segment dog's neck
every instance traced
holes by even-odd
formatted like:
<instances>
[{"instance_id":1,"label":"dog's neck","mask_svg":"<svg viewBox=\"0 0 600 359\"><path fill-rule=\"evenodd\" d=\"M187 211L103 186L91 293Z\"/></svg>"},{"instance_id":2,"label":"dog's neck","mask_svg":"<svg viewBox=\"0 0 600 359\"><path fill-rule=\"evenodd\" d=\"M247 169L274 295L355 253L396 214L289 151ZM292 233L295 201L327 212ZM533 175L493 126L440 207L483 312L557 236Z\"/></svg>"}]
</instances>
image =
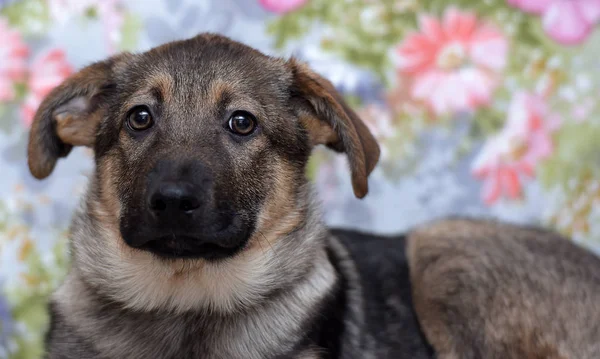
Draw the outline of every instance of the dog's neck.
<instances>
[{"instance_id":1,"label":"dog's neck","mask_svg":"<svg viewBox=\"0 0 600 359\"><path fill-rule=\"evenodd\" d=\"M191 334L197 336L196 348L206 353L220 353L221 357L261 358L294 349L295 342L310 325L310 321L336 284L337 274L327 256L326 247L327 230L321 222L317 206L311 202L306 207L305 222L293 231L266 248L258 248L240 253L235 257L221 262L189 263L165 262L163 266L156 266L157 261L149 254L127 249L120 238L114 238L115 231L105 227L89 215L86 206L76 215L72 229L73 266L68 278L54 297L60 311L69 312L70 325L77 327L77 318L88 317L87 323L95 323L92 327L78 328L85 337L97 338L96 347L114 357L135 357L141 353L156 357L156 353L147 350L178 350L176 345L169 349L162 331L170 331L169 342L176 335L182 340ZM110 335L129 336L130 340L120 340L121 346L114 346ZM118 334L112 331L118 320L119 327L131 329ZM149 337L141 338L135 332L156 335L151 341Z\"/></svg>"},{"instance_id":2,"label":"dog's neck","mask_svg":"<svg viewBox=\"0 0 600 359\"><path fill-rule=\"evenodd\" d=\"M223 315L201 311L193 311L177 314L158 311L140 312L122 307L119 303L109 302L101 297L80 278L76 272L72 272L55 296L56 308L63 316L64 320L84 338L93 338L95 349L107 357L147 358L152 357L190 357L190 353L203 353L202 358L264 358L296 352L301 353L312 348L299 348L305 335L311 329L311 322L319 313L320 306L328 296L336 277L329 262L322 258L313 270L289 289L272 294L259 305L245 309L235 314Z\"/></svg>"}]
</instances>

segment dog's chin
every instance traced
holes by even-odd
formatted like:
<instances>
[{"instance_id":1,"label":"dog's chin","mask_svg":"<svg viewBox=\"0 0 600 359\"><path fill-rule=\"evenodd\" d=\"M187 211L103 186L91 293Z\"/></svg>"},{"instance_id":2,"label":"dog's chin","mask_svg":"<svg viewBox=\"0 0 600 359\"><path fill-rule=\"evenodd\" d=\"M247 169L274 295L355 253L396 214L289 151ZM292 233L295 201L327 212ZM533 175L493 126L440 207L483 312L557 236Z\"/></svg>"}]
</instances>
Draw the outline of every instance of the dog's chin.
<instances>
[{"instance_id":1,"label":"dog's chin","mask_svg":"<svg viewBox=\"0 0 600 359\"><path fill-rule=\"evenodd\" d=\"M200 237L186 235L170 234L172 235L159 236L137 249L145 250L161 258L170 259L186 259L184 258L196 259L217 260L232 257L243 249L247 242L247 237L233 238L229 238L228 242L233 243L228 245L218 244Z\"/></svg>"},{"instance_id":2,"label":"dog's chin","mask_svg":"<svg viewBox=\"0 0 600 359\"><path fill-rule=\"evenodd\" d=\"M243 224L239 221L234 221L223 228L213 226L201 228L194 230L168 230L141 225L137 226L122 228L121 234L126 244L139 250L147 251L161 258L168 259L178 259L182 258L216 260L232 257L242 250L246 245L253 231L253 226Z\"/></svg>"},{"instance_id":3,"label":"dog's chin","mask_svg":"<svg viewBox=\"0 0 600 359\"><path fill-rule=\"evenodd\" d=\"M194 221L182 222L171 221L167 219L157 220L142 216L123 216L120 223L120 230L122 238L127 245L133 248L151 253L160 258L169 259L195 259L218 260L234 256L246 246L254 230L254 220L238 214L218 217L214 216Z\"/></svg>"}]
</instances>

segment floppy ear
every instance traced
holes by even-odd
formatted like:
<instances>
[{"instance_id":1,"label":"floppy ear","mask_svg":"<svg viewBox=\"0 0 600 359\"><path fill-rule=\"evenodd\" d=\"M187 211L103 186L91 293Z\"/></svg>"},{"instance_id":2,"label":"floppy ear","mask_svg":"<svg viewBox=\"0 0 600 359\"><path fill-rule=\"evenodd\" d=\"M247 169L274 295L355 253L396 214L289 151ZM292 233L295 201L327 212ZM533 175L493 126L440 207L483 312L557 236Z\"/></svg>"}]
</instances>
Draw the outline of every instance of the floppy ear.
<instances>
[{"instance_id":1,"label":"floppy ear","mask_svg":"<svg viewBox=\"0 0 600 359\"><path fill-rule=\"evenodd\" d=\"M351 172L353 189L356 197L363 198L368 192L368 176L377 164L380 154L380 149L378 144L368 128L344 100L334 87L331 82L320 76L301 63L291 58L288 63L293 75L292 93L293 103L297 105L301 122L306 129L314 145L323 144L338 152L345 152L348 157Z\"/></svg>"},{"instance_id":2,"label":"floppy ear","mask_svg":"<svg viewBox=\"0 0 600 359\"><path fill-rule=\"evenodd\" d=\"M50 175L54 168L58 158L68 156L73 146L86 146L93 147L97 128L103 116L101 96L112 84L112 75L114 64L126 55L120 55L104 61L95 63L84 68L70 77L48 94L39 107L35 115L29 135L28 154L28 163L30 171L35 178L42 179Z\"/></svg>"}]
</instances>

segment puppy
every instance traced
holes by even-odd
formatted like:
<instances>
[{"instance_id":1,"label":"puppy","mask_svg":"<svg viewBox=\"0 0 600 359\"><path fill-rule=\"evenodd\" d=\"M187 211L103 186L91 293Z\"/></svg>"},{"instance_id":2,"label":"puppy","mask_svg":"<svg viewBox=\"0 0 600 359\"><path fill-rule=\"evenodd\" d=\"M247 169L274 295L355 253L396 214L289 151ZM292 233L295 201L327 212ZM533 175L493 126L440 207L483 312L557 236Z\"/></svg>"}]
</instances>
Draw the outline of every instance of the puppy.
<instances>
[{"instance_id":1,"label":"puppy","mask_svg":"<svg viewBox=\"0 0 600 359\"><path fill-rule=\"evenodd\" d=\"M268 57L242 44L214 34L202 34L191 39L170 43L140 54L125 53L88 66L53 90L41 104L31 129L28 156L30 172L40 180L50 175L58 159L68 155L73 146L90 146L95 152L95 171L71 228L72 269L50 302L51 322L47 337L47 358L235 358L246 359L279 358L585 358L598 357L599 259L552 233L489 222L456 219L433 223L403 236L385 237L325 227L304 171L312 149L320 144L347 155L355 195L361 199L368 193L368 177L378 161L379 147L370 132L328 81L297 61Z\"/></svg>"}]
</instances>

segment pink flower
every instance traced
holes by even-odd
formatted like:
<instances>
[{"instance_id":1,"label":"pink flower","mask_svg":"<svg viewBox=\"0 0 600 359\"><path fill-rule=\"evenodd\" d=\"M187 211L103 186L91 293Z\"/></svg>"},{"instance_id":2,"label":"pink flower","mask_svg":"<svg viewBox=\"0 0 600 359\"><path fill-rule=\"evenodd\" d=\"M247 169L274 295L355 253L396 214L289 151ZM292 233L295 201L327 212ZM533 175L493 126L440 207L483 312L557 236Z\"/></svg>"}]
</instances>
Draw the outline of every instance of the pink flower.
<instances>
[{"instance_id":1,"label":"pink flower","mask_svg":"<svg viewBox=\"0 0 600 359\"><path fill-rule=\"evenodd\" d=\"M18 32L10 28L8 24L5 20L0 18L0 102L9 101L13 100L15 96L14 87L14 83L23 80L27 71L26 62L29 51Z\"/></svg>"},{"instance_id":2,"label":"pink flower","mask_svg":"<svg viewBox=\"0 0 600 359\"><path fill-rule=\"evenodd\" d=\"M105 40L108 52L113 54L116 50L117 45L121 40L121 31L124 21L123 13L120 8L121 4L121 0L104 0L98 3L98 10L103 23Z\"/></svg>"},{"instance_id":3,"label":"pink flower","mask_svg":"<svg viewBox=\"0 0 600 359\"><path fill-rule=\"evenodd\" d=\"M518 8L526 12L539 15L543 14L544 12L555 0L506 0L510 5Z\"/></svg>"},{"instance_id":4,"label":"pink flower","mask_svg":"<svg viewBox=\"0 0 600 359\"><path fill-rule=\"evenodd\" d=\"M571 111L571 115L574 122L579 123L585 122L593 111L597 104L593 97L589 97L575 104L574 103L574 107Z\"/></svg>"},{"instance_id":5,"label":"pink flower","mask_svg":"<svg viewBox=\"0 0 600 359\"><path fill-rule=\"evenodd\" d=\"M25 98L25 100L21 107L21 117L23 125L27 127L30 127L33 121L36 112L43 99L34 95L30 94Z\"/></svg>"},{"instance_id":6,"label":"pink flower","mask_svg":"<svg viewBox=\"0 0 600 359\"><path fill-rule=\"evenodd\" d=\"M73 72L72 68L67 61L64 51L57 49L52 49L35 60L31 66L27 83L30 91L26 98L21 110L22 112L22 119L25 125L29 126L39 105L44 98L55 87L62 83L64 79L68 77Z\"/></svg>"},{"instance_id":7,"label":"pink flower","mask_svg":"<svg viewBox=\"0 0 600 359\"><path fill-rule=\"evenodd\" d=\"M279 14L283 14L294 11L298 9L304 5L309 0L259 0L260 5L269 11Z\"/></svg>"},{"instance_id":8,"label":"pink flower","mask_svg":"<svg viewBox=\"0 0 600 359\"><path fill-rule=\"evenodd\" d=\"M385 105L370 104L357 110L357 113L364 122L374 136L379 139L393 136L394 130L392 123L392 114Z\"/></svg>"},{"instance_id":9,"label":"pink flower","mask_svg":"<svg viewBox=\"0 0 600 359\"><path fill-rule=\"evenodd\" d=\"M508 0L509 4L529 13L537 14L542 16L543 27L547 34L556 41L565 45L574 45L583 42L589 35L600 19L600 0Z\"/></svg>"},{"instance_id":10,"label":"pink flower","mask_svg":"<svg viewBox=\"0 0 600 359\"><path fill-rule=\"evenodd\" d=\"M559 123L556 117L549 113L547 106L543 99L537 95L520 92L513 97L508 113L508 118L504 128L499 134L488 141L472 164L472 174L484 180L482 196L487 205L496 202L502 195L511 199L518 199L522 193L522 180L533 177L536 164L550 155L554 148L551 135Z\"/></svg>"},{"instance_id":11,"label":"pink flower","mask_svg":"<svg viewBox=\"0 0 600 359\"><path fill-rule=\"evenodd\" d=\"M491 26L478 21L473 13L459 11L453 8L448 8L442 21L428 16L423 16L420 20L420 33L409 35L396 51L399 56L399 70L406 75L415 76L411 91L413 98L423 101L429 105L437 115L475 109L488 104L499 81L499 73L506 65L508 42L503 34Z\"/></svg>"}]
</instances>

